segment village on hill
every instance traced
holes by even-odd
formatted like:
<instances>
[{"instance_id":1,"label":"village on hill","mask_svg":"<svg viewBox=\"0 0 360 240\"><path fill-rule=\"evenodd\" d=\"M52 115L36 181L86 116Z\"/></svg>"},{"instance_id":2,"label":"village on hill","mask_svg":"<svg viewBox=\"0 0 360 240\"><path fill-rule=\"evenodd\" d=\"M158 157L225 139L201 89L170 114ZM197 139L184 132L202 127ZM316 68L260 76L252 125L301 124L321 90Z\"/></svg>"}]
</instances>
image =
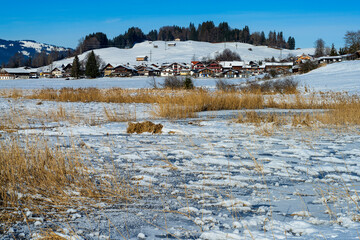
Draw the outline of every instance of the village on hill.
<instances>
[{"instance_id":1,"label":"village on hill","mask_svg":"<svg viewBox=\"0 0 360 240\"><path fill-rule=\"evenodd\" d=\"M209 60L185 62L157 63L153 63L149 61L149 56L135 56L137 64L122 64L116 65L108 63L100 69L101 73L100 77L121 77L144 76L160 76L164 77L171 76L211 77L218 78L246 78L252 76L256 76L268 73L278 74L295 73L299 72L300 64L307 61L312 61L318 64L326 64L348 60L354 60L360 58L360 51L353 54L349 54L338 56L326 56L315 58L309 54L304 54L278 61L274 59L267 59L263 61L223 61ZM55 67L51 65L41 68L33 69L28 67L14 68L2 68L0 71L0 80L20 79L43 78L64 78L71 79L72 63Z\"/></svg>"}]
</instances>

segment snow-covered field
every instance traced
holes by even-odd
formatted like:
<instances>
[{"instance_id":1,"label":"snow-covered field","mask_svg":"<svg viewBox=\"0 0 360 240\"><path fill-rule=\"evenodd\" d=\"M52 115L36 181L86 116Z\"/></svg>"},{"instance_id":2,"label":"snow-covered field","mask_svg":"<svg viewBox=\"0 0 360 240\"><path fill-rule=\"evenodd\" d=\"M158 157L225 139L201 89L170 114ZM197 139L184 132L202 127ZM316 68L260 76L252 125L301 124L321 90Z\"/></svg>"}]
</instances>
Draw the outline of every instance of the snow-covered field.
<instances>
[{"instance_id":1,"label":"snow-covered field","mask_svg":"<svg viewBox=\"0 0 360 240\"><path fill-rule=\"evenodd\" d=\"M337 63L332 64L322 67L303 75L298 75L295 79L299 80L301 85L307 86L316 91L347 91L351 93L355 92L359 93L360 89L360 60L355 61L348 61Z\"/></svg>"},{"instance_id":2,"label":"snow-covered field","mask_svg":"<svg viewBox=\"0 0 360 240\"><path fill-rule=\"evenodd\" d=\"M25 212L30 222L19 221L8 231L0 235L1 239L27 239L38 236L42 229L57 227L58 234L69 239L256 239L359 239L360 219L360 161L360 142L359 127L346 132L341 129L309 129L287 125L277 128L267 125L259 127L249 124L240 124L233 121L239 111L202 112L197 118L180 120L151 119L164 125L163 134L126 134L127 122L106 122L96 125L63 121L59 123L49 122L33 123L29 120L30 126L15 133L23 138L44 136L57 144L71 142L88 147L92 154L91 160L95 170L114 167L132 183L144 191L136 201L120 202L114 205L104 204L98 209L89 211L82 209L69 209L65 215L51 220L44 215ZM297 78L317 90L345 90L349 87L344 82L357 86L360 61L333 64ZM67 81L61 79L43 80L0 81L1 88L24 88L99 87L105 88L112 87L137 88L148 87L146 78L129 79L106 79ZM44 102L40 105L34 100L0 98L0 111L4 114L10 111L43 111L60 106L84 116L102 116L104 107L117 108L118 104L98 103L74 103ZM148 106L141 104L129 104L129 108L136 112L137 121L149 120ZM214 80L210 79L194 80L198 86L214 87ZM325 82L337 78L343 80L331 85L329 89L325 88ZM14 133L2 132L0 138L5 138ZM264 129L273 133L268 136L262 134ZM323 84L317 83L316 76ZM352 74L344 74L342 69Z\"/></svg>"}]
</instances>

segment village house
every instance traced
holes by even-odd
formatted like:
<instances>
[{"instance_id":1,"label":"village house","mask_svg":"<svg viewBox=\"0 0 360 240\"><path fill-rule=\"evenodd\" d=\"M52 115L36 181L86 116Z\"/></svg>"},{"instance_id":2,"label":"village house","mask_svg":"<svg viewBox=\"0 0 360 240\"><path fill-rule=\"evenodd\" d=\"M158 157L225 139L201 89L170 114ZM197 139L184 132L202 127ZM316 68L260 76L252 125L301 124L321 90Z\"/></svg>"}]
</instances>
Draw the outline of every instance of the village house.
<instances>
[{"instance_id":1,"label":"village house","mask_svg":"<svg viewBox=\"0 0 360 240\"><path fill-rule=\"evenodd\" d=\"M242 76L239 73L239 71L231 69L227 69L225 70L221 73L220 77L231 78L236 78Z\"/></svg>"},{"instance_id":2,"label":"village house","mask_svg":"<svg viewBox=\"0 0 360 240\"><path fill-rule=\"evenodd\" d=\"M55 78L59 78L63 77L63 71L59 68L54 68L51 72L51 76Z\"/></svg>"},{"instance_id":3,"label":"village house","mask_svg":"<svg viewBox=\"0 0 360 240\"><path fill-rule=\"evenodd\" d=\"M30 71L32 70L28 69L22 67L20 68L2 68L0 71L0 80L4 80L19 79L29 79L30 77L30 73L34 74L33 72L36 70Z\"/></svg>"},{"instance_id":4,"label":"village house","mask_svg":"<svg viewBox=\"0 0 360 240\"><path fill-rule=\"evenodd\" d=\"M144 76L145 75L146 76L160 76L161 72L160 69L153 66L148 66L145 70Z\"/></svg>"},{"instance_id":5,"label":"village house","mask_svg":"<svg viewBox=\"0 0 360 240\"><path fill-rule=\"evenodd\" d=\"M136 56L136 61L148 61L148 56L138 56L137 58Z\"/></svg>"},{"instance_id":6,"label":"village house","mask_svg":"<svg viewBox=\"0 0 360 240\"><path fill-rule=\"evenodd\" d=\"M209 63L209 65L208 63L206 67L214 72L214 74L217 74L222 72L222 67L218 62L214 61L212 62Z\"/></svg>"},{"instance_id":7,"label":"village house","mask_svg":"<svg viewBox=\"0 0 360 240\"><path fill-rule=\"evenodd\" d=\"M268 71L274 70L278 73L280 73L291 72L294 64L291 62L285 62L281 63L275 62L269 62L265 63L265 72L270 72Z\"/></svg>"},{"instance_id":8,"label":"village house","mask_svg":"<svg viewBox=\"0 0 360 240\"><path fill-rule=\"evenodd\" d=\"M116 67L115 67L111 75L111 76L118 77L129 77L137 75L137 70L134 68L130 66L126 65L120 65Z\"/></svg>"},{"instance_id":9,"label":"village house","mask_svg":"<svg viewBox=\"0 0 360 240\"><path fill-rule=\"evenodd\" d=\"M136 69L139 76L144 76L146 71L147 65L142 65L144 64L136 66L135 65L135 69Z\"/></svg>"},{"instance_id":10,"label":"village house","mask_svg":"<svg viewBox=\"0 0 360 240\"><path fill-rule=\"evenodd\" d=\"M322 56L324 57L320 57L316 59L319 64L328 64L336 62L340 62L342 61L342 57L340 56Z\"/></svg>"},{"instance_id":11,"label":"village house","mask_svg":"<svg viewBox=\"0 0 360 240\"><path fill-rule=\"evenodd\" d=\"M190 71L190 67L183 63L175 63L177 62L169 64L164 64L162 67L161 76L174 76L181 75L181 71L185 69Z\"/></svg>"},{"instance_id":12,"label":"village house","mask_svg":"<svg viewBox=\"0 0 360 240\"><path fill-rule=\"evenodd\" d=\"M202 77L214 77L216 73L215 72L213 69L210 69L206 67L207 68L202 69L197 71L197 76Z\"/></svg>"},{"instance_id":13,"label":"village house","mask_svg":"<svg viewBox=\"0 0 360 240\"><path fill-rule=\"evenodd\" d=\"M112 76L113 71L114 73L114 68L109 62L101 71L104 77L108 77Z\"/></svg>"},{"instance_id":14,"label":"village house","mask_svg":"<svg viewBox=\"0 0 360 240\"><path fill-rule=\"evenodd\" d=\"M191 64L191 70L193 70L197 71L201 70L205 68L205 64L203 62L197 61L192 61Z\"/></svg>"},{"instance_id":15,"label":"village house","mask_svg":"<svg viewBox=\"0 0 360 240\"><path fill-rule=\"evenodd\" d=\"M70 64L68 64L64 67L63 65L63 69L62 67L63 70L63 77L71 77L72 68L72 64L68 63Z\"/></svg>"},{"instance_id":16,"label":"village house","mask_svg":"<svg viewBox=\"0 0 360 240\"><path fill-rule=\"evenodd\" d=\"M298 55L297 58L296 63L299 64L307 61L311 61L313 58L310 56L303 53L302 55Z\"/></svg>"}]
</instances>

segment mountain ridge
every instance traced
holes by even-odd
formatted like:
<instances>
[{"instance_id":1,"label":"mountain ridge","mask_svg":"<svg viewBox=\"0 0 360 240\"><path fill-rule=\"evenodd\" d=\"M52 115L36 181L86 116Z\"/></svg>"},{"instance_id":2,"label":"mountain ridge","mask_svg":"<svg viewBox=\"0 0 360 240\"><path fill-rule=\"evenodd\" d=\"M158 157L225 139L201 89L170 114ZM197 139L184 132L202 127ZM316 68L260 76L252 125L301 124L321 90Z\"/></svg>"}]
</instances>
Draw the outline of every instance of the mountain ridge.
<instances>
[{"instance_id":1,"label":"mountain ridge","mask_svg":"<svg viewBox=\"0 0 360 240\"><path fill-rule=\"evenodd\" d=\"M0 39L0 63L1 65L6 64L9 62L10 58L14 56L16 53L20 53L25 56L25 58L33 57L37 54L41 53L43 50L48 55L51 51L56 50L60 52L66 52L72 48L67 48L50 44L42 43L37 42L33 40L10 40Z\"/></svg>"}]
</instances>

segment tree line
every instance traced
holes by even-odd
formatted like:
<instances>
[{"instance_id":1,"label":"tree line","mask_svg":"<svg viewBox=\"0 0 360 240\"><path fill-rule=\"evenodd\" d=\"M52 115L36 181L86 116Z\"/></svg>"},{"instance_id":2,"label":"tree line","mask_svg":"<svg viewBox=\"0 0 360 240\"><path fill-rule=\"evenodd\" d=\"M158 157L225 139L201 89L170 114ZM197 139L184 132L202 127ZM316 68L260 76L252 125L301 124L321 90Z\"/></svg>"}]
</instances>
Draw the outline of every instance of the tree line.
<instances>
[{"instance_id":1,"label":"tree line","mask_svg":"<svg viewBox=\"0 0 360 240\"><path fill-rule=\"evenodd\" d=\"M316 40L314 45L315 49L314 57L331 56L335 56L355 53L356 51L360 51L360 30L357 31L347 31L344 37L345 42L345 46L343 48L339 48L339 50L338 51L335 47L333 43L331 47L327 46L326 47L325 41L321 38L320 38Z\"/></svg>"},{"instance_id":2,"label":"tree line","mask_svg":"<svg viewBox=\"0 0 360 240\"><path fill-rule=\"evenodd\" d=\"M134 27L129 28L125 33L110 39L104 33L100 32L90 34L80 40L75 52L79 54L90 50L108 47L128 48L132 48L136 43L140 43L146 41L154 41L158 40L163 41L172 41L179 38L182 42L189 40L216 43L223 42L238 42L247 43L255 45L262 45L279 48L295 49L295 38L290 36L287 40L282 32L270 31L266 37L264 31L251 33L248 25L241 29L235 28L231 28L227 22L223 22L216 26L213 21L206 21L196 27L193 23L190 23L188 27L172 26L166 26L162 27L158 30L152 30L146 35L140 28Z\"/></svg>"}]
</instances>

